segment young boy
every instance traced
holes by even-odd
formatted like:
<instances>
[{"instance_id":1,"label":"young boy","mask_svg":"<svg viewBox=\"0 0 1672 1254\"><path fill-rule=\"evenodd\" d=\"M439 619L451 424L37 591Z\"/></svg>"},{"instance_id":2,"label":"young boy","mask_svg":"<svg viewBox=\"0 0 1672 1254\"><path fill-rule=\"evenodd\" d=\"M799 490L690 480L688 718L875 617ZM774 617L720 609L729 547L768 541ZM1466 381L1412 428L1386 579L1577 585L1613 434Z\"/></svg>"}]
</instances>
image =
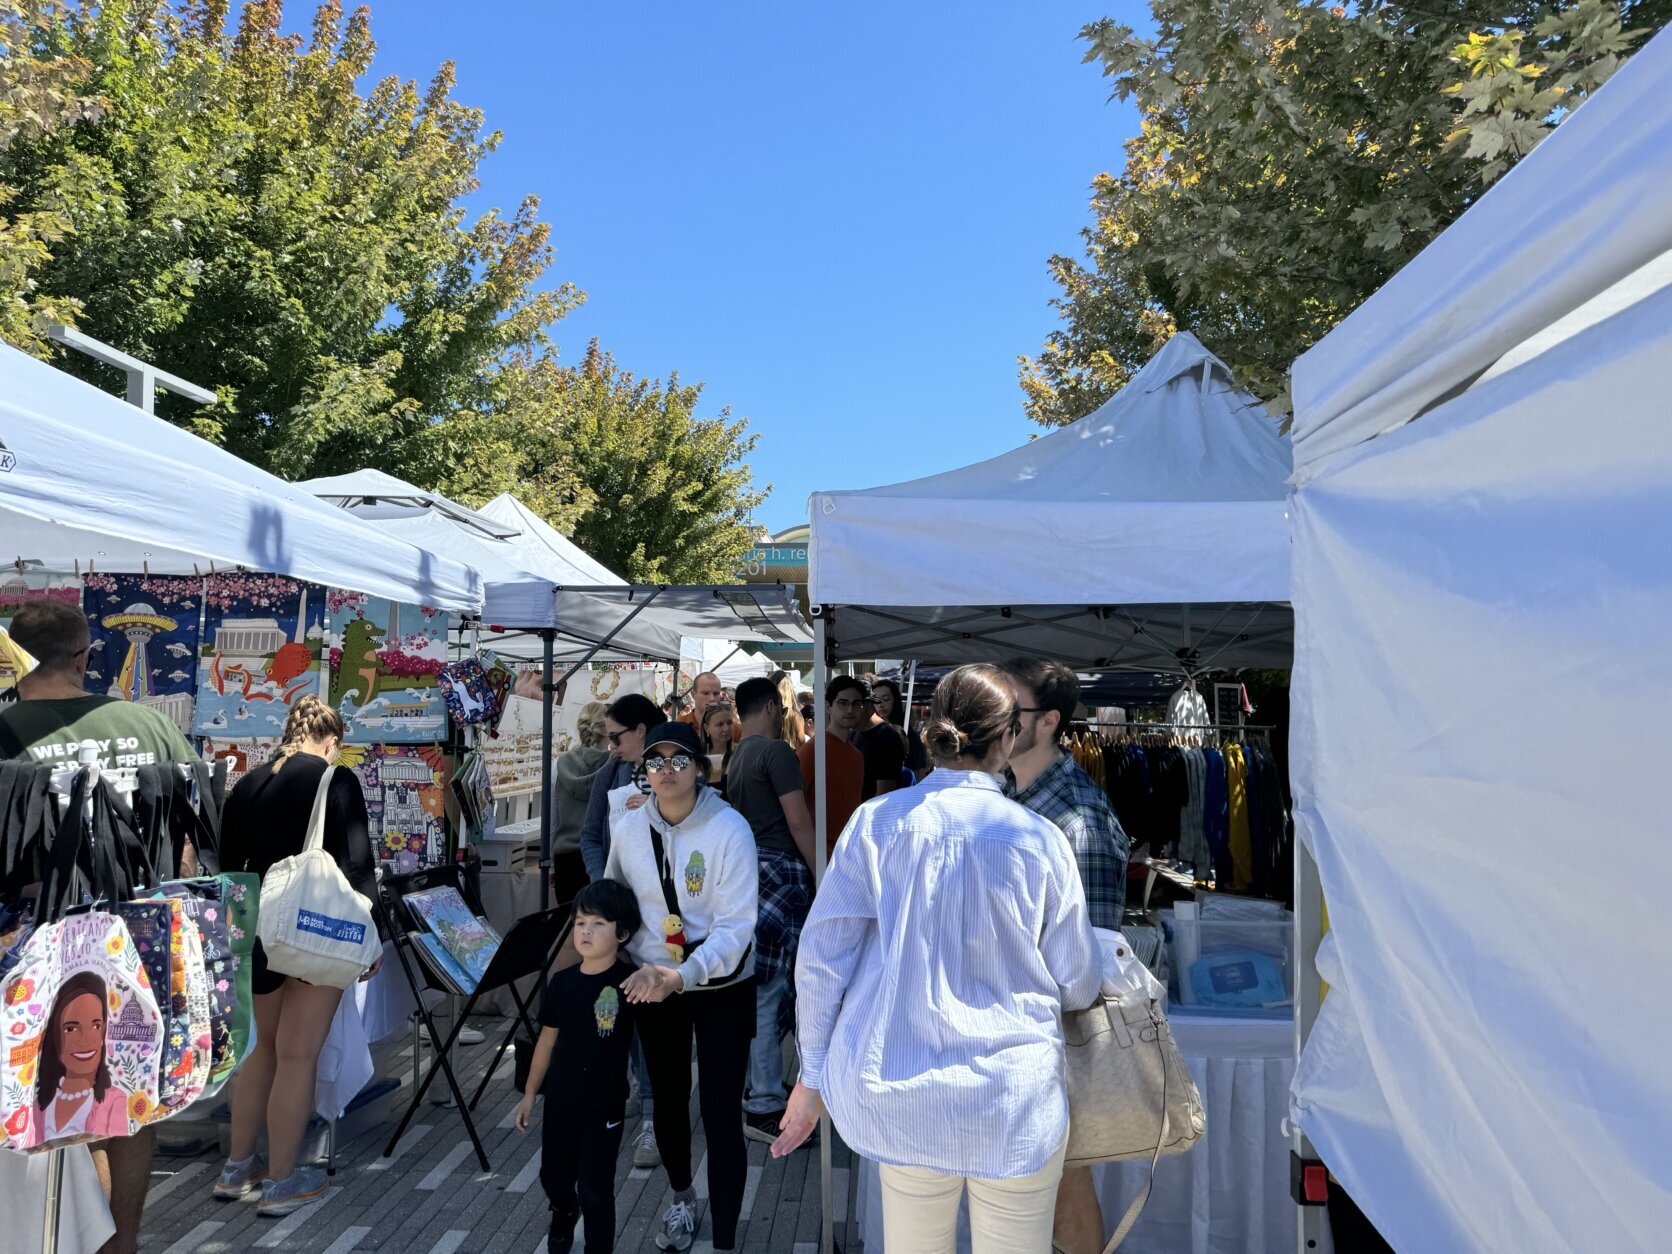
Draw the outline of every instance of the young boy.
<instances>
[{"instance_id":1,"label":"young boy","mask_svg":"<svg viewBox=\"0 0 1672 1254\"><path fill-rule=\"evenodd\" d=\"M628 1062L634 1027L632 1010L619 987L637 968L620 957L624 945L640 928L641 914L633 891L615 880L603 879L586 885L575 899L573 937L581 962L556 973L545 991L540 1014L541 1031L533 1056L524 1097L515 1113L517 1130L527 1132L536 1095L544 1092L541 1178L553 1212L547 1251L564 1254L573 1249L577 1219L584 1218L585 1254L608 1254L615 1246L614 1180L628 1090Z\"/></svg>"}]
</instances>

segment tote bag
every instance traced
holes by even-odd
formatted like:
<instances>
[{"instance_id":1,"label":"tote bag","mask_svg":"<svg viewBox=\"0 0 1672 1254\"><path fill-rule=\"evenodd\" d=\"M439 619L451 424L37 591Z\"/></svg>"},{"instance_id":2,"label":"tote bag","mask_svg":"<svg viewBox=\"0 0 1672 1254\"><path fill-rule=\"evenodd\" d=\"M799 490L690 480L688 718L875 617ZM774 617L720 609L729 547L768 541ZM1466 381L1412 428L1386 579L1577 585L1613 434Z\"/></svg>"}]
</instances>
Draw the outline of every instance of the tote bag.
<instances>
[{"instance_id":1,"label":"tote bag","mask_svg":"<svg viewBox=\"0 0 1672 1254\"><path fill-rule=\"evenodd\" d=\"M263 879L258 931L269 969L314 984L346 989L359 979L381 955L381 945L372 918L370 902L354 890L332 856L322 848L328 793L336 768L327 765L316 793L303 852L275 863Z\"/></svg>"},{"instance_id":2,"label":"tote bag","mask_svg":"<svg viewBox=\"0 0 1672 1254\"><path fill-rule=\"evenodd\" d=\"M129 930L118 915L100 910L63 918L74 894L76 858L88 834L84 812L92 790L86 772L78 780L54 843L52 865L40 899L40 924L20 949L18 964L0 985L0 1145L29 1152L131 1133L150 1117L157 1104L163 1022L157 998ZM95 852L93 888L101 892L110 886L114 867Z\"/></svg>"}]
</instances>

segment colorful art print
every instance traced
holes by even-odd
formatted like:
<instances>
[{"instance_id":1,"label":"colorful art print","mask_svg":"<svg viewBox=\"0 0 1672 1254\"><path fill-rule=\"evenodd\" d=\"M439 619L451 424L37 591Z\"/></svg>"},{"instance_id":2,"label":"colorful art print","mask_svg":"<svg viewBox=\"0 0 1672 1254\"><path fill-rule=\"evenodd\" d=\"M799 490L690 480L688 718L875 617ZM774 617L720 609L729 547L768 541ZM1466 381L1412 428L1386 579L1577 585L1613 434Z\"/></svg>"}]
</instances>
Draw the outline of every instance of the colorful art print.
<instances>
[{"instance_id":1,"label":"colorful art print","mask_svg":"<svg viewBox=\"0 0 1672 1254\"><path fill-rule=\"evenodd\" d=\"M439 937L426 932L418 932L413 935L413 939L440 976L462 993L468 994L475 991L479 981L446 950Z\"/></svg>"},{"instance_id":2,"label":"colorful art print","mask_svg":"<svg viewBox=\"0 0 1672 1254\"><path fill-rule=\"evenodd\" d=\"M366 800L374 849L381 860L394 860L406 852L425 865L443 861L446 848L445 802L450 763L439 746L374 746L347 746L338 756L338 765L352 769L358 777Z\"/></svg>"},{"instance_id":3,"label":"colorful art print","mask_svg":"<svg viewBox=\"0 0 1672 1254\"><path fill-rule=\"evenodd\" d=\"M499 935L486 921L473 913L455 888L443 887L405 895L403 900L413 914L472 979L472 988L480 982L501 942Z\"/></svg>"},{"instance_id":4,"label":"colorful art print","mask_svg":"<svg viewBox=\"0 0 1672 1254\"><path fill-rule=\"evenodd\" d=\"M14 569L0 577L0 630L8 629L15 610L29 600L48 599L80 606L81 582L74 574L30 571L19 572ZM18 677L7 664L4 651L0 651L0 691L13 687Z\"/></svg>"},{"instance_id":5,"label":"colorful art print","mask_svg":"<svg viewBox=\"0 0 1672 1254\"><path fill-rule=\"evenodd\" d=\"M89 573L83 577L82 607L88 619L90 639L86 690L156 707L187 734L194 724L194 699L198 684L195 660L199 644L203 598L201 581L194 577L148 576Z\"/></svg>"},{"instance_id":6,"label":"colorful art print","mask_svg":"<svg viewBox=\"0 0 1672 1254\"><path fill-rule=\"evenodd\" d=\"M202 741L203 758L211 763L224 759L230 760L225 787L229 790L250 771L271 761L280 741L274 738L240 739L221 739L209 737Z\"/></svg>"},{"instance_id":7,"label":"colorful art print","mask_svg":"<svg viewBox=\"0 0 1672 1254\"><path fill-rule=\"evenodd\" d=\"M141 955L126 926L115 916L94 912L44 926L28 938L18 966L0 990L0 1143L25 1151L128 1134L150 1118L155 1109L163 1022Z\"/></svg>"},{"instance_id":8,"label":"colorful art print","mask_svg":"<svg viewBox=\"0 0 1672 1254\"><path fill-rule=\"evenodd\" d=\"M345 719L347 743L429 743L445 735L446 711L437 678L447 660L447 614L431 607L406 604L333 588L326 593L330 627L326 636L330 674L328 700Z\"/></svg>"},{"instance_id":9,"label":"colorful art print","mask_svg":"<svg viewBox=\"0 0 1672 1254\"><path fill-rule=\"evenodd\" d=\"M237 572L209 577L204 584L205 619L199 661L198 700L194 731L201 736L236 738L279 738L293 704L302 696L319 694L325 631L325 589L271 574Z\"/></svg>"},{"instance_id":10,"label":"colorful art print","mask_svg":"<svg viewBox=\"0 0 1672 1254\"><path fill-rule=\"evenodd\" d=\"M222 887L217 879L165 884L164 891L179 902L186 919L196 926L200 936L209 1013L210 1080L221 1081L228 1077L237 1061L232 1038L232 1023L236 1008L236 973L240 959L232 952L228 913L221 899Z\"/></svg>"},{"instance_id":11,"label":"colorful art print","mask_svg":"<svg viewBox=\"0 0 1672 1254\"><path fill-rule=\"evenodd\" d=\"M482 723L495 724L500 712L486 673L479 661L472 657L446 665L438 677L441 691L448 712L460 727Z\"/></svg>"}]
</instances>

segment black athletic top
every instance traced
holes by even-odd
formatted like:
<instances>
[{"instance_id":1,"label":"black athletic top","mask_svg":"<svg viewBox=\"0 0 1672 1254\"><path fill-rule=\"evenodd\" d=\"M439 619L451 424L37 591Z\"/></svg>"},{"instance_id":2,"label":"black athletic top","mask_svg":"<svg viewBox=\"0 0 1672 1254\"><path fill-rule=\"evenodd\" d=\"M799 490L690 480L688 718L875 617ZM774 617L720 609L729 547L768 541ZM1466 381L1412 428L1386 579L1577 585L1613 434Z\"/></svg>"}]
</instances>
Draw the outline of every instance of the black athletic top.
<instances>
[{"instance_id":1,"label":"black athletic top","mask_svg":"<svg viewBox=\"0 0 1672 1254\"><path fill-rule=\"evenodd\" d=\"M326 766L324 759L299 751L277 765L269 763L246 773L226 799L222 823L222 867L228 871L245 871L264 876L274 863L303 852L315 794ZM343 871L353 888L372 902L377 901L377 887L367 808L358 778L348 768L339 768L333 778L328 796L323 846Z\"/></svg>"}]
</instances>

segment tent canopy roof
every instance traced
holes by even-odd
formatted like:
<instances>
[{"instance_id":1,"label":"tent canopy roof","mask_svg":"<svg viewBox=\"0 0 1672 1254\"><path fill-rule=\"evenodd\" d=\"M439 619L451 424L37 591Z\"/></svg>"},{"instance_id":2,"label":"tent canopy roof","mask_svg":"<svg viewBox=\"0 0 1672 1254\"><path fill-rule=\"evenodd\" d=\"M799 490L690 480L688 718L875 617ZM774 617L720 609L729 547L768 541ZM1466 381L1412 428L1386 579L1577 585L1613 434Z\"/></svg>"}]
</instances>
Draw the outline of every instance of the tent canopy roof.
<instances>
[{"instance_id":1,"label":"tent canopy roof","mask_svg":"<svg viewBox=\"0 0 1672 1254\"><path fill-rule=\"evenodd\" d=\"M814 494L809 552L810 600L837 608L831 632L843 657L913 657L923 661L953 662L992 657L995 649L1048 651L1077 665L1200 668L1211 653L1219 666L1289 664L1288 610L1256 604L1289 599L1288 443L1255 398L1232 387L1229 369L1189 333L1178 333L1122 390L1091 415L1002 455L944 473L885 487Z\"/></svg>"},{"instance_id":2,"label":"tent canopy roof","mask_svg":"<svg viewBox=\"0 0 1672 1254\"><path fill-rule=\"evenodd\" d=\"M456 611L476 611L482 603L477 572L443 551L419 549L331 508L304 490L240 460L235 455L17 350L0 344L0 561L34 564L43 569L186 574L242 567Z\"/></svg>"}]
</instances>

